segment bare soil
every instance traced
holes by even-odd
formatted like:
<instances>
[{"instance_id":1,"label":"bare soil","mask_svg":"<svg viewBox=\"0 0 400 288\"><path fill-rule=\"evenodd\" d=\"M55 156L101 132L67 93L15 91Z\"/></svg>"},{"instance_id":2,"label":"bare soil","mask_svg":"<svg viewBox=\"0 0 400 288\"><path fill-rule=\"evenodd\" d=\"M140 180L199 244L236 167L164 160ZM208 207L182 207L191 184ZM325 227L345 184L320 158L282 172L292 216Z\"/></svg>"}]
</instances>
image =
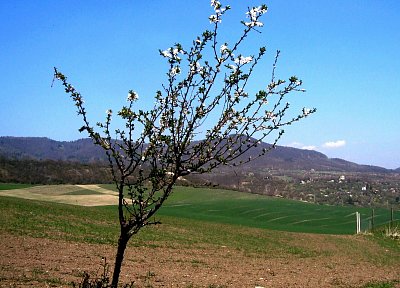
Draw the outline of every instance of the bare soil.
<instances>
[{"instance_id":1,"label":"bare soil","mask_svg":"<svg viewBox=\"0 0 400 288\"><path fill-rule=\"evenodd\" d=\"M224 246L208 245L200 245L195 248L181 247L172 245L164 246L128 247L121 277L123 283L133 282L139 287L284 287L359 287L371 281L379 281L400 280L400 266L386 263L375 263L368 258L369 250L364 251L367 256L348 253L348 249L342 249L340 244L336 245L334 241L327 241L327 236L321 235L298 234L298 244L318 252L315 256L304 257L288 253L278 257L271 257L268 253L260 254L250 254ZM0 232L0 287L71 287L71 281L80 282L83 271L87 271L92 275L100 275L101 271L102 257L106 257L111 267L115 251L115 246L81 243L17 236ZM337 238L337 244L350 239L353 245L362 245L366 240L361 236L328 236ZM370 248L379 253L393 253L378 246Z\"/></svg>"}]
</instances>

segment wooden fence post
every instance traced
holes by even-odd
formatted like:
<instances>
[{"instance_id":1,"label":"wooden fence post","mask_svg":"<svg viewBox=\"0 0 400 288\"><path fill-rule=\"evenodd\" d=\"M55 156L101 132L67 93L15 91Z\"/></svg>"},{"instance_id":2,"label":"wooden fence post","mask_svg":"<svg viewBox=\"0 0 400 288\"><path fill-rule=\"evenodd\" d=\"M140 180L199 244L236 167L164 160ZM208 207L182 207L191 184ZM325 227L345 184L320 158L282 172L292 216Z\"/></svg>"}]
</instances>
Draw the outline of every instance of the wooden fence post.
<instances>
[{"instance_id":1,"label":"wooden fence post","mask_svg":"<svg viewBox=\"0 0 400 288\"><path fill-rule=\"evenodd\" d=\"M391 208L391 214L390 227L394 226L393 225L394 219L394 210L392 206Z\"/></svg>"},{"instance_id":2,"label":"wooden fence post","mask_svg":"<svg viewBox=\"0 0 400 288\"><path fill-rule=\"evenodd\" d=\"M371 222L371 227L372 225L371 230L375 229L374 228L374 223L375 211L376 210L372 209Z\"/></svg>"}]
</instances>

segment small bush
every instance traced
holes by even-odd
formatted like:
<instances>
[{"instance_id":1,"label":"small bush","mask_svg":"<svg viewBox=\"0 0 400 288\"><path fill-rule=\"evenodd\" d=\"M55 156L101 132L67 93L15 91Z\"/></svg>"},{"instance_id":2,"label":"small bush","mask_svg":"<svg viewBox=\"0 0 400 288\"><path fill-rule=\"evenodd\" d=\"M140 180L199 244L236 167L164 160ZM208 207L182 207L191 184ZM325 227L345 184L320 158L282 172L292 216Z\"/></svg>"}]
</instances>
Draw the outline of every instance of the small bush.
<instances>
[{"instance_id":1,"label":"small bush","mask_svg":"<svg viewBox=\"0 0 400 288\"><path fill-rule=\"evenodd\" d=\"M106 258L102 258L103 262L101 265L102 271L101 275L92 278L89 273L85 272L83 274L81 282L78 284L74 282L72 283L72 287L77 288L111 288L111 280L109 276L109 265L106 260ZM120 287L127 288L133 288L134 286L134 282L129 283L131 284L125 284Z\"/></svg>"}]
</instances>

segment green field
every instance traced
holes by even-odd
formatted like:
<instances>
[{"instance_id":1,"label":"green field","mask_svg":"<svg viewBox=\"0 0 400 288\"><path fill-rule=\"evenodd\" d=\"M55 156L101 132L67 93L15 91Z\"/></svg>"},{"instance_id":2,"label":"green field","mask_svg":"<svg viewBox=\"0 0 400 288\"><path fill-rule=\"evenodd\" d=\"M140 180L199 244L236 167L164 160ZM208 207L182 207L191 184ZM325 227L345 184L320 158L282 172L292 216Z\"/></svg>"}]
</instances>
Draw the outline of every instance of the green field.
<instances>
[{"instance_id":1,"label":"green field","mask_svg":"<svg viewBox=\"0 0 400 288\"><path fill-rule=\"evenodd\" d=\"M118 237L117 211L114 206L92 207L86 207L42 201L34 201L9 197L0 197L0 230L6 233L25 236L100 244L115 244ZM226 245L248 253L268 253L272 256L277 256L288 253L306 257L314 254L314 251L291 245L292 236L284 232L266 230L219 223L215 223L161 215L156 219L161 220L162 225L152 226L147 227L132 239L131 245L138 246L155 247L160 246L173 247L177 245L181 247L201 247L208 244L225 246Z\"/></svg>"},{"instance_id":2,"label":"green field","mask_svg":"<svg viewBox=\"0 0 400 288\"><path fill-rule=\"evenodd\" d=\"M175 192L160 212L161 215L180 217L212 222L226 223L250 227L262 228L285 231L330 234L354 234L355 230L355 211L360 212L363 220L364 228L368 228L371 213L371 209L358 207L326 206L283 199L267 197L259 195L240 193L232 191L213 189L204 189L181 187L177 187ZM380 225L390 222L390 211L385 209L375 209L375 224Z\"/></svg>"},{"instance_id":3,"label":"green field","mask_svg":"<svg viewBox=\"0 0 400 288\"><path fill-rule=\"evenodd\" d=\"M158 216L201 221L209 223L221 223L246 227L259 228L271 230L325 234L355 234L355 211L361 212L362 221L362 229L369 229L371 209L351 206L334 206L318 205L296 201L237 192L228 190L186 187L176 187L174 192L159 212ZM390 221L390 209L375 209L375 225L382 225ZM57 186L57 194L70 195L78 195L97 196L101 193L83 189L80 186L79 191L62 193L64 185ZM113 219L113 214L116 210L114 206L94 207L93 209L110 216L100 217ZM0 189L5 187L19 189L19 185L1 184ZM114 185L100 185L101 188L113 190ZM0 203L4 203L4 197L0 197ZM394 216L400 218L397 210ZM44 197L52 192L47 191ZM69 209L78 209L76 206Z\"/></svg>"},{"instance_id":4,"label":"green field","mask_svg":"<svg viewBox=\"0 0 400 288\"><path fill-rule=\"evenodd\" d=\"M34 186L30 184L11 183L0 183L0 190L4 190L19 189L28 188Z\"/></svg>"}]
</instances>

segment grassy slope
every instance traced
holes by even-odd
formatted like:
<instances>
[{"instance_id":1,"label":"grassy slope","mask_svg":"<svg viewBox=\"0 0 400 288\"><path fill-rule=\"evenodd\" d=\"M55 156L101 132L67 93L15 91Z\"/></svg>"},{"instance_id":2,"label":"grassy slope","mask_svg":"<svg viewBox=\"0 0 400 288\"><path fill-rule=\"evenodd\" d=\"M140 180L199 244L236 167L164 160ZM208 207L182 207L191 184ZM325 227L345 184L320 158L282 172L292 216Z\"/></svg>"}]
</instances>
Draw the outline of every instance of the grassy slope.
<instances>
[{"instance_id":1,"label":"grassy slope","mask_svg":"<svg viewBox=\"0 0 400 288\"><path fill-rule=\"evenodd\" d=\"M8 197L0 197L0 230L18 235L94 243L115 244L118 236L118 226L116 222L116 207L84 207L40 201L33 201ZM283 232L274 232L231 225L207 222L166 216L159 218L163 223L162 225L152 226L142 230L130 243L136 246L149 246L160 245L173 246L177 245L187 247L199 246L211 244L216 245L228 245L249 252L270 251L274 250L276 255L284 251L296 254L310 253L299 248L291 247L288 243L293 236Z\"/></svg>"}]
</instances>

